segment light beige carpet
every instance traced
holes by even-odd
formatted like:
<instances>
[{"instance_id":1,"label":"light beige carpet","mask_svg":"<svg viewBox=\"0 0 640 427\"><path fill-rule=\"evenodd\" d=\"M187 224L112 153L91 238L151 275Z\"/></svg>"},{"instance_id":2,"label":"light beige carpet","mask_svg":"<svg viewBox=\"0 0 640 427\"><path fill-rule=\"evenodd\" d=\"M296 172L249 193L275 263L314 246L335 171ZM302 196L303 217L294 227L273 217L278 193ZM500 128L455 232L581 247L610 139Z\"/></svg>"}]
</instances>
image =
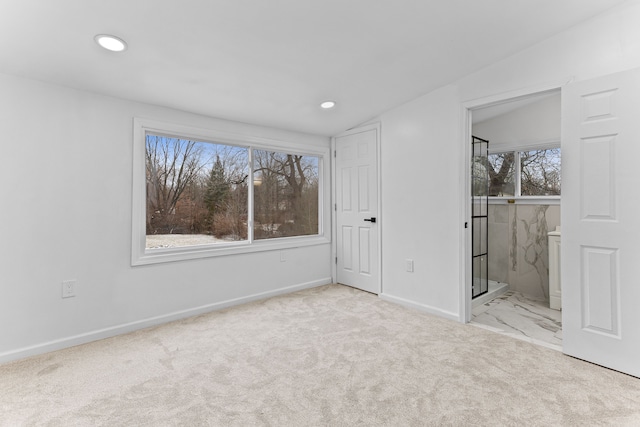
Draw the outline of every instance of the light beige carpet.
<instances>
[{"instance_id":1,"label":"light beige carpet","mask_svg":"<svg viewBox=\"0 0 640 427\"><path fill-rule=\"evenodd\" d=\"M195 426L351 426L447 426L623 425L640 426L640 380L562 355L561 353L470 326L434 317L380 300L375 296L336 284L294 293L0 366L0 424L9 426L36 425L67 426L153 426L172 425Z\"/></svg>"}]
</instances>

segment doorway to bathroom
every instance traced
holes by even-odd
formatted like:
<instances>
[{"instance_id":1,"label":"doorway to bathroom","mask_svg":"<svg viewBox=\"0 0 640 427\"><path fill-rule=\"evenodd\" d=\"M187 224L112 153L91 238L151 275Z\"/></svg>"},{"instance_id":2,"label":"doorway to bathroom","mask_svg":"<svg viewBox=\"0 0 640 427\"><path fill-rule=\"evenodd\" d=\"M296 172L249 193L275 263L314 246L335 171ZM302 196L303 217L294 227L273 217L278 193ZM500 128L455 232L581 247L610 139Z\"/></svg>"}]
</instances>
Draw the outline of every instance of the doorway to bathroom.
<instances>
[{"instance_id":1,"label":"doorway to bathroom","mask_svg":"<svg viewBox=\"0 0 640 427\"><path fill-rule=\"evenodd\" d=\"M560 350L562 345L562 323L560 307L550 308L550 266L560 266L549 258L549 234L560 231L561 158L560 135L560 90L552 90L473 109L471 113L472 156L471 187L472 248L471 322L479 326Z\"/></svg>"},{"instance_id":2,"label":"doorway to bathroom","mask_svg":"<svg viewBox=\"0 0 640 427\"><path fill-rule=\"evenodd\" d=\"M640 108L640 67L612 74L539 88L538 94L544 96L561 87L562 191L562 229L558 230L562 241L561 267L562 350L564 354L639 377L640 341L640 313L637 309L640 292L636 279L640 273L640 247L637 243L640 203L637 198L626 197L637 188L637 160L640 123L637 119L637 112ZM508 247L518 249L515 259L519 265L531 264L537 257L522 260L522 256L535 254L529 250L542 240L548 241L540 231L540 222L530 223L521 215L526 206L540 204L535 201L536 196L530 196L531 203L527 205L523 193L516 193L511 197L504 197L519 210L515 219L508 217L506 223L525 229L509 235L518 239ZM474 119L487 108L531 98L532 90L522 90L508 95L498 95L465 103L464 153L466 165L471 164L470 144ZM472 318L471 281L471 235L463 232L465 257L464 280L460 284L460 302L466 322ZM466 176L464 197L465 219L471 216L470 166L461 172ZM548 206L533 212L543 212L548 231L552 230ZM533 148L522 140L522 145L510 151L521 153ZM538 236L531 245L519 242L521 234L527 238ZM491 221L489 221L489 269L491 269ZM513 161L515 165L524 171L524 161ZM539 126L539 121L532 125L522 122L522 126ZM514 179L514 186L524 184ZM538 271L528 270L533 276ZM529 339L524 332L520 337Z\"/></svg>"}]
</instances>

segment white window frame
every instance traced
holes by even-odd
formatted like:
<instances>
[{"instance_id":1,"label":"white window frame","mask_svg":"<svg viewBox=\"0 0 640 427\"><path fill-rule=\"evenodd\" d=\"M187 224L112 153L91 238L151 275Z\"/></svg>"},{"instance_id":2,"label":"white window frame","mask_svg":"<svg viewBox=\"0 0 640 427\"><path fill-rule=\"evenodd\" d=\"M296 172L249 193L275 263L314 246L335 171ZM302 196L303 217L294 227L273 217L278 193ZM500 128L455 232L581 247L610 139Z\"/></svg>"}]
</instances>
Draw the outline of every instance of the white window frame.
<instances>
[{"instance_id":1,"label":"white window frame","mask_svg":"<svg viewBox=\"0 0 640 427\"><path fill-rule=\"evenodd\" d=\"M560 140L553 139L553 140L514 145L508 144L497 144L493 146L489 143L489 155L505 153L510 152L514 152L514 184L516 196L488 196L488 204L511 204L534 205L542 204L543 205L561 205L561 195L541 196L533 196L521 195L521 168L520 153L528 151L553 149L554 148L561 148Z\"/></svg>"},{"instance_id":2,"label":"white window frame","mask_svg":"<svg viewBox=\"0 0 640 427\"><path fill-rule=\"evenodd\" d=\"M143 118L133 118L133 177L132 206L132 242L131 265L135 266L238 254L287 249L299 247L327 244L331 243L330 214L330 147L321 147L304 144L299 144L249 135L231 133L210 129L199 128ZM178 137L179 138L237 146L249 149L249 161L252 166L252 148L296 155L318 156L319 160L318 166L319 180L318 234L309 236L282 237L270 239L253 240L253 185L248 185L248 222L249 232L248 239L243 241L229 242L173 248L146 249L146 171L145 158L147 133ZM250 166L248 182L253 182L253 168Z\"/></svg>"}]
</instances>

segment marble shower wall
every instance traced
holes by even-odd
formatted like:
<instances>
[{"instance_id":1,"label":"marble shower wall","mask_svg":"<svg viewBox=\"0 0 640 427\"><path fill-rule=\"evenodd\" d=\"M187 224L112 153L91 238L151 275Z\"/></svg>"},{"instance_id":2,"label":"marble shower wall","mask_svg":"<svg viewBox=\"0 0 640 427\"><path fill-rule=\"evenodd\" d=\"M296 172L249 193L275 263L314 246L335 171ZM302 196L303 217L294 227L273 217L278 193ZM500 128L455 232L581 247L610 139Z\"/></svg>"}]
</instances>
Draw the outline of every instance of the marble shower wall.
<instances>
[{"instance_id":1,"label":"marble shower wall","mask_svg":"<svg viewBox=\"0 0 640 427\"><path fill-rule=\"evenodd\" d=\"M560 225L560 205L500 205L489 205L488 218L488 226L489 236L488 247L489 279L509 284L511 289L536 298L549 299L548 244L547 232L555 230L556 226Z\"/></svg>"}]
</instances>

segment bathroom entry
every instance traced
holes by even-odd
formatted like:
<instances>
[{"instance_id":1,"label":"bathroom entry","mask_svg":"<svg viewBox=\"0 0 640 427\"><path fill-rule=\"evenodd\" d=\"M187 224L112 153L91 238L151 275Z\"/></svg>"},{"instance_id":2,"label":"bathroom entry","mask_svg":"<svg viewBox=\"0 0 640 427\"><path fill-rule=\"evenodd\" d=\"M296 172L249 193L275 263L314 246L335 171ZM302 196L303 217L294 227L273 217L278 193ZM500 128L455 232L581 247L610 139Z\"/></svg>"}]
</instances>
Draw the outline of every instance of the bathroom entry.
<instances>
[{"instance_id":1,"label":"bathroom entry","mask_svg":"<svg viewBox=\"0 0 640 427\"><path fill-rule=\"evenodd\" d=\"M487 193L488 206L486 214L488 234L487 243L488 277L491 289L491 282L507 283L510 289L540 300L549 301L549 272L548 233L554 231L560 224L561 162L560 131L560 91L552 91L473 111L473 137L491 142L486 144L488 153L483 156L474 155L475 174L474 181L478 181L478 174L483 173L488 184L481 189ZM475 195L480 189L474 188Z\"/></svg>"},{"instance_id":2,"label":"bathroom entry","mask_svg":"<svg viewBox=\"0 0 640 427\"><path fill-rule=\"evenodd\" d=\"M548 233L554 231L560 224L560 103L560 91L556 90L505 101L497 104L472 110L471 145L471 200L470 207L472 230L470 237L471 308L470 321L526 338L532 338L558 349L562 346L562 313L558 310L551 310L549 302L549 262Z\"/></svg>"},{"instance_id":3,"label":"bathroom entry","mask_svg":"<svg viewBox=\"0 0 640 427\"><path fill-rule=\"evenodd\" d=\"M637 187L637 160L640 123L637 119L637 112L640 108L640 68L591 79L567 83L562 86L560 112L555 118L561 122L562 149L564 153L562 177L562 257L561 261L563 337L561 350L566 354L640 378L640 312L637 308L640 292L636 279L640 274L640 247L637 243L640 204L637 197L630 197ZM466 103L467 118L477 120L476 111L481 114L484 107L506 101L505 97L495 97ZM464 303L466 319L470 317L471 299L465 283ZM464 151L468 150L472 128L470 124L464 142ZM468 192L464 196L468 216L471 209ZM473 134L490 140L494 150L494 140L473 130ZM471 261L467 258L466 278L471 274ZM470 246L471 236L467 233L467 253L471 253ZM520 222L525 230L530 227L529 223ZM520 99L531 92L517 93ZM524 143L520 150L529 148ZM491 259L491 245L489 241L489 254Z\"/></svg>"}]
</instances>

